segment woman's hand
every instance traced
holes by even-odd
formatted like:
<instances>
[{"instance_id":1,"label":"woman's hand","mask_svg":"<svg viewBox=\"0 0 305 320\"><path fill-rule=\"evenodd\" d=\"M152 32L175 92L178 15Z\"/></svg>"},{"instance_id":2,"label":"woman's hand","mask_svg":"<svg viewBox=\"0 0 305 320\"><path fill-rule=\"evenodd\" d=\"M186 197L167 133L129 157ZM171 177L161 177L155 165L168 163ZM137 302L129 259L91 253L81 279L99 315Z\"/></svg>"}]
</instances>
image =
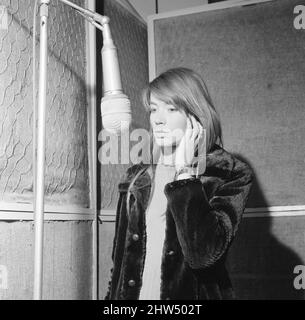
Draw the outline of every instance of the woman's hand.
<instances>
[{"instance_id":1,"label":"woman's hand","mask_svg":"<svg viewBox=\"0 0 305 320\"><path fill-rule=\"evenodd\" d=\"M203 147L202 145L205 140L203 141L199 139L203 136L205 131L200 123L192 115L187 118L187 125L185 133L178 146L176 150L175 157L175 167L177 172L183 168L189 167L189 168L193 167L196 163L200 162L201 166L199 174L205 172L205 165L202 169L202 156L205 160L205 142ZM198 146L198 157L195 157L195 152ZM198 174L196 168L193 174ZM198 145L199 141L200 141L200 145Z\"/></svg>"}]
</instances>

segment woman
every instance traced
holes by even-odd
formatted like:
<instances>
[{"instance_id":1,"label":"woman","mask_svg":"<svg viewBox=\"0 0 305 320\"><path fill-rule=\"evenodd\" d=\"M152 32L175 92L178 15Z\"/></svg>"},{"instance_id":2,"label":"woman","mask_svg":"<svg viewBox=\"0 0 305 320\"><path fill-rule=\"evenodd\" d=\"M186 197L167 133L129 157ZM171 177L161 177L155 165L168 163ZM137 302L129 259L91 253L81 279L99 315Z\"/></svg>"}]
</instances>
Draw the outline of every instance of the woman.
<instances>
[{"instance_id":1,"label":"woman","mask_svg":"<svg viewBox=\"0 0 305 320\"><path fill-rule=\"evenodd\" d=\"M113 266L106 299L149 299L153 300L176 299L234 299L232 287L225 265L227 253L238 228L250 191L253 175L250 167L223 149L220 120L203 81L199 75L190 69L176 68L167 71L152 81L144 91L143 101L150 114L151 132L153 137L151 148L151 163L147 164L141 163L131 166L119 186L120 195L117 210L115 233L112 256Z\"/></svg>"}]
</instances>

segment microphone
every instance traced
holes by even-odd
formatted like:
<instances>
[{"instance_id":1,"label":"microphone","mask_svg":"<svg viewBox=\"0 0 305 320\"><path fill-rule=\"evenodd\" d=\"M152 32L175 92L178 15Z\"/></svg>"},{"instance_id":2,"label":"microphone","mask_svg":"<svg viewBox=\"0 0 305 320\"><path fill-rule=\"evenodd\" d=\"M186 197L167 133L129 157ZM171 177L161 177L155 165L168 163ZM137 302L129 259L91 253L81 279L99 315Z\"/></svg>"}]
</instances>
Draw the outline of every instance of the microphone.
<instances>
[{"instance_id":1,"label":"microphone","mask_svg":"<svg viewBox=\"0 0 305 320\"><path fill-rule=\"evenodd\" d=\"M103 75L104 95L101 102L101 111L103 127L109 132L117 135L129 129L131 121L131 112L130 101L127 96L123 93L116 47L115 46L112 39L108 23L110 19L106 18L109 20L103 23L103 38L102 59Z\"/></svg>"}]
</instances>

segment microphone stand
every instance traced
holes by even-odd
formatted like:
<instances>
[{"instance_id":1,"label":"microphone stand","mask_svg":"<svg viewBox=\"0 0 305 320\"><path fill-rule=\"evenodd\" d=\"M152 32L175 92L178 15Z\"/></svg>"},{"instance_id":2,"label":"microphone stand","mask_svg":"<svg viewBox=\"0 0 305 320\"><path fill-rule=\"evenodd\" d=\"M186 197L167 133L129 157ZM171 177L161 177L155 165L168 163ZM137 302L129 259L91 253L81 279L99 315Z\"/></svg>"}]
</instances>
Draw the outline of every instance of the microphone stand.
<instances>
[{"instance_id":1,"label":"microphone stand","mask_svg":"<svg viewBox=\"0 0 305 320\"><path fill-rule=\"evenodd\" d=\"M36 189L34 205L35 235L34 271L34 300L40 300L42 297L42 284L43 254L44 212L44 184L45 162L45 125L46 103L47 68L47 36L48 10L49 0L41 0L41 4L39 9L40 15L40 51L39 74L39 93L38 98L37 131L38 138L37 141L37 151L36 182Z\"/></svg>"},{"instance_id":2,"label":"microphone stand","mask_svg":"<svg viewBox=\"0 0 305 320\"><path fill-rule=\"evenodd\" d=\"M44 186L45 164L45 129L46 107L47 70L47 36L48 14L48 7L51 0L40 0L40 6L39 10L40 14L40 52L39 75L39 92L38 97L37 130L37 160L35 184L36 190L34 202L35 239L34 268L34 289L33 300L42 300L43 260L43 246L44 224ZM67 0L58 0L73 8L97 28L103 31L103 33L110 34L108 23L109 23L109 18L98 14L90 10L82 8Z\"/></svg>"}]
</instances>

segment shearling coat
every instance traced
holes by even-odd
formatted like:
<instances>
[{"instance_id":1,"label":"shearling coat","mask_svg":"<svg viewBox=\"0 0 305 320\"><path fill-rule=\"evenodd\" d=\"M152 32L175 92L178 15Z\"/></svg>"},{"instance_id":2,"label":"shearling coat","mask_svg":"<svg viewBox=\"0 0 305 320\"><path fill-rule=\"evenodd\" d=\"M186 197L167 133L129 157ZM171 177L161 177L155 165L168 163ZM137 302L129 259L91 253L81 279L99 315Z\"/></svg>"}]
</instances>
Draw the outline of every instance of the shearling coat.
<instances>
[{"instance_id":1,"label":"shearling coat","mask_svg":"<svg viewBox=\"0 0 305 320\"><path fill-rule=\"evenodd\" d=\"M173 181L165 185L164 190L167 200L165 238L163 247L161 269L160 300L176 299L196 300L215 299L230 299L234 298L232 287L225 265L226 255L238 228L251 188L253 177L253 173L249 166L216 144L206 156L206 171L202 175L193 178ZM149 202L152 181L151 170L151 165L142 163L130 167L119 185L120 194L117 209L115 230L112 255L113 265L107 293L105 299L133 300L139 298L143 270L144 266L146 245L146 235L145 212ZM126 205L127 190L130 183L137 172L144 168L143 173L137 178L130 192L129 209Z\"/></svg>"}]
</instances>

